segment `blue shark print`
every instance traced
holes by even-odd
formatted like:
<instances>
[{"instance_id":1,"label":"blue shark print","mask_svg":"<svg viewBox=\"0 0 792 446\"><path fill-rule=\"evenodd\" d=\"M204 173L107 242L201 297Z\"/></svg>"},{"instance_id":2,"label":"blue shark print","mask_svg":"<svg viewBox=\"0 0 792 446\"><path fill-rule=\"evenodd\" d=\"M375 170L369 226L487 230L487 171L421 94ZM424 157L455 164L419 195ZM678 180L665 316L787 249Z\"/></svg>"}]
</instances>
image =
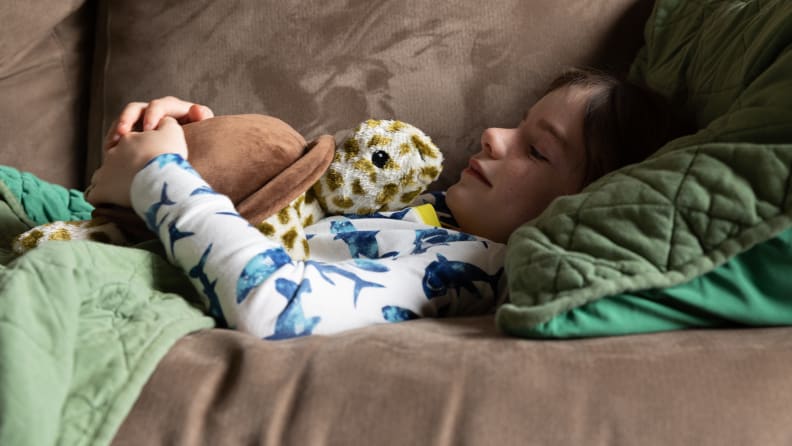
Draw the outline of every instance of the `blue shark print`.
<instances>
[{"instance_id":1,"label":"blue shark print","mask_svg":"<svg viewBox=\"0 0 792 446\"><path fill-rule=\"evenodd\" d=\"M383 317L386 321L391 322L400 322L419 318L419 315L412 311L408 309L402 307L390 305L382 307L382 311Z\"/></svg>"},{"instance_id":2,"label":"blue shark print","mask_svg":"<svg viewBox=\"0 0 792 446\"><path fill-rule=\"evenodd\" d=\"M334 241L339 239L345 242L349 249L351 257L356 258L362 257L371 258L377 258L379 253L379 248L376 236L380 231L357 231L350 221L331 221L331 233L336 234Z\"/></svg>"},{"instance_id":3,"label":"blue shark print","mask_svg":"<svg viewBox=\"0 0 792 446\"><path fill-rule=\"evenodd\" d=\"M347 233L356 231L355 226L350 221L346 220L335 220L331 222L331 227L330 229L333 234Z\"/></svg>"},{"instance_id":4,"label":"blue shark print","mask_svg":"<svg viewBox=\"0 0 792 446\"><path fill-rule=\"evenodd\" d=\"M451 242L462 241L473 241L477 239L473 236L465 233L457 232L451 233L445 229L435 228L431 228L429 229L420 229L415 231L414 250L413 248L412 254L418 254L423 253L433 246L443 245L447 245Z\"/></svg>"},{"instance_id":5,"label":"blue shark print","mask_svg":"<svg viewBox=\"0 0 792 446\"><path fill-rule=\"evenodd\" d=\"M279 294L286 298L288 302L286 307L277 318L275 329L273 334L264 339L275 340L311 335L315 327L321 320L319 316L308 318L305 317L301 301L303 293L311 291L310 281L306 279L299 286L294 282L290 280L282 278L278 278L275 283L275 287Z\"/></svg>"},{"instance_id":6,"label":"blue shark print","mask_svg":"<svg viewBox=\"0 0 792 446\"><path fill-rule=\"evenodd\" d=\"M229 327L223 314L219 298L216 293L215 288L218 279L210 281L204 270L206 262L212 248L212 244L210 244L203 253L198 264L191 268L188 273L189 277L198 279L202 286L202 293L206 296L209 301L208 313L223 327Z\"/></svg>"},{"instance_id":7,"label":"blue shark print","mask_svg":"<svg viewBox=\"0 0 792 446\"><path fill-rule=\"evenodd\" d=\"M243 302L252 289L258 286L266 280L276 271L284 265L291 263L291 259L282 247L270 249L258 254L249 260L239 277L236 288L236 301L238 304Z\"/></svg>"},{"instance_id":8,"label":"blue shark print","mask_svg":"<svg viewBox=\"0 0 792 446\"><path fill-rule=\"evenodd\" d=\"M151 164L156 162L159 168L161 169L167 165L171 164L175 164L182 169L200 178L200 176L189 163L189 162L179 155L174 153L167 153L158 156L147 162L144 168Z\"/></svg>"},{"instance_id":9,"label":"blue shark print","mask_svg":"<svg viewBox=\"0 0 792 446\"><path fill-rule=\"evenodd\" d=\"M162 206L173 205L176 203L168 198L167 191L168 183L164 182L162 187L160 201L151 205L144 214L147 227L152 231L158 233L162 220L158 224L156 219L159 211Z\"/></svg>"},{"instance_id":10,"label":"blue shark print","mask_svg":"<svg viewBox=\"0 0 792 446\"><path fill-rule=\"evenodd\" d=\"M437 253L438 260L431 262L426 268L422 283L424 293L428 299L446 295L450 289L455 289L457 295L462 288L477 296L481 297L479 292L474 283L479 282L486 282L492 289L494 295L497 291L497 283L504 268L500 268L494 275L489 275L477 266L466 262L452 261Z\"/></svg>"},{"instance_id":11,"label":"blue shark print","mask_svg":"<svg viewBox=\"0 0 792 446\"><path fill-rule=\"evenodd\" d=\"M372 272L388 272L390 269L386 266L380 262L374 260L364 259L353 259L356 266L361 269Z\"/></svg>"},{"instance_id":12,"label":"blue shark print","mask_svg":"<svg viewBox=\"0 0 792 446\"><path fill-rule=\"evenodd\" d=\"M328 274L336 274L354 282L353 303L355 307L360 293L363 289L370 287L375 288L381 288L385 287L381 284L364 280L354 273L332 265L321 262L308 260L304 262L306 266L312 266L317 269L317 270L324 280L334 286L335 284ZM367 268L363 268L361 269L372 271L373 269L366 263Z\"/></svg>"},{"instance_id":13,"label":"blue shark print","mask_svg":"<svg viewBox=\"0 0 792 446\"><path fill-rule=\"evenodd\" d=\"M383 213L377 212L370 214L344 214L343 217L350 219L375 218L384 218L396 220L403 220L405 216L412 208L408 208L398 211Z\"/></svg>"},{"instance_id":14,"label":"blue shark print","mask_svg":"<svg viewBox=\"0 0 792 446\"><path fill-rule=\"evenodd\" d=\"M190 196L200 195L203 194L207 194L218 195L218 193L211 188L211 187L207 185L204 185L197 188L190 193Z\"/></svg>"},{"instance_id":15,"label":"blue shark print","mask_svg":"<svg viewBox=\"0 0 792 446\"><path fill-rule=\"evenodd\" d=\"M231 211L220 211L222 212L217 212L216 215L221 215L235 217L242 219L246 221L248 221L237 212ZM250 224L248 224L248 226L253 226Z\"/></svg>"},{"instance_id":16,"label":"blue shark print","mask_svg":"<svg viewBox=\"0 0 792 446\"><path fill-rule=\"evenodd\" d=\"M171 256L175 259L175 251L174 253L175 242L179 240L196 234L193 232L184 232L179 230L176 226L176 222L172 221L168 226L168 230L170 241Z\"/></svg>"},{"instance_id":17,"label":"blue shark print","mask_svg":"<svg viewBox=\"0 0 792 446\"><path fill-rule=\"evenodd\" d=\"M222 195L217 192L213 190L210 186L205 185L193 190L190 194L190 196L203 195L203 194L212 195ZM217 212L216 215L222 215L233 216L244 219L238 212L230 211L224 211L220 212Z\"/></svg>"}]
</instances>

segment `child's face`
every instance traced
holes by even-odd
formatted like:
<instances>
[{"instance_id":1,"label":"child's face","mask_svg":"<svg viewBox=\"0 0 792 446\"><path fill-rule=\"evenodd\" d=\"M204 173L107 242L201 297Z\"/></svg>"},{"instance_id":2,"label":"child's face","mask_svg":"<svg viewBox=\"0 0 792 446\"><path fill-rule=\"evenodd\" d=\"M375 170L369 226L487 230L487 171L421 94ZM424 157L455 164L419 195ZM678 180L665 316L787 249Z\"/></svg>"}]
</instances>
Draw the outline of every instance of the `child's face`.
<instances>
[{"instance_id":1,"label":"child's face","mask_svg":"<svg viewBox=\"0 0 792 446\"><path fill-rule=\"evenodd\" d=\"M462 172L460 180L448 189L446 201L462 230L504 243L513 231L522 224L536 217L558 196L576 193L582 188L585 169L585 151L583 131L584 116L591 89L578 86L567 86L553 91L541 98L528 112L517 128L491 128L484 131L481 140L481 151L470 158L469 166Z\"/></svg>"}]
</instances>

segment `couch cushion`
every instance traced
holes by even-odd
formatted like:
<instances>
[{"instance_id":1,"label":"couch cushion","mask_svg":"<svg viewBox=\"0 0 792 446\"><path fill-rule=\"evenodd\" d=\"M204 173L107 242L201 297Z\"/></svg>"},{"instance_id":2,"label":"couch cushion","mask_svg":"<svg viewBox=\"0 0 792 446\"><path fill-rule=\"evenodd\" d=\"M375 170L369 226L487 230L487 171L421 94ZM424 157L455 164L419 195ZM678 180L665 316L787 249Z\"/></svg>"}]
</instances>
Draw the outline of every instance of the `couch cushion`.
<instances>
[{"instance_id":1,"label":"couch cushion","mask_svg":"<svg viewBox=\"0 0 792 446\"><path fill-rule=\"evenodd\" d=\"M641 44L640 29L651 5L641 0L602 0L595 3L572 0L504 0L483 4L478 0L443 0L430 2L329 0L309 2L292 0L178 1L102 1L106 9L100 12L104 25L97 61L96 89L93 94L89 174L99 163L99 140L126 102L172 95L209 105L219 114L258 113L275 115L293 126L309 141L321 133L334 134L368 118L398 118L422 128L446 154L446 167L438 186L445 186L456 180L470 153L477 151L480 134L485 127L515 125L552 76L568 65L593 64L624 68Z\"/></svg>"},{"instance_id":2,"label":"couch cushion","mask_svg":"<svg viewBox=\"0 0 792 446\"><path fill-rule=\"evenodd\" d=\"M788 407L792 404L792 380L786 379L792 363L792 328L775 329L686 331L627 337L571 341L532 341L506 337L496 332L489 317L424 320L370 327L330 337L316 336L268 343L243 333L215 329L189 335L178 342L159 365L113 441L114 446L154 444L401 445L429 444L558 445L651 445L790 444Z\"/></svg>"},{"instance_id":3,"label":"couch cushion","mask_svg":"<svg viewBox=\"0 0 792 446\"><path fill-rule=\"evenodd\" d=\"M0 122L0 164L9 165L35 174L46 180L70 187L80 186L83 177L87 120L87 89L92 51L89 45L93 32L93 9L86 1L35 0L30 2L3 2L0 9L3 24L0 28Z\"/></svg>"},{"instance_id":4,"label":"couch cushion","mask_svg":"<svg viewBox=\"0 0 792 446\"><path fill-rule=\"evenodd\" d=\"M497 318L500 327L515 335L533 336L535 327L593 300L618 294L680 285L715 269L737 255L792 226L792 201L789 194L792 160L792 92L789 76L792 65L792 4L783 0L756 2L713 0L690 2L659 0L646 28L646 44L633 67L632 75L672 98L681 113L690 114L701 129L698 133L672 141L647 160L612 173L591 185L583 193L558 199L539 218L517 230L510 239L506 265L512 303L500 307ZM653 293L655 297L671 298L671 304L700 316L700 308L738 308L731 321L748 320L739 313L756 306L738 305L745 298L739 291L730 293L693 293L698 305L692 307L663 293ZM754 323L792 323L788 315L784 320L756 317ZM649 308L642 315L663 318ZM624 327L613 326L613 333L625 333ZM637 309L628 305L621 308L628 313ZM570 332L585 333L578 327L571 327ZM716 315L711 324L723 324Z\"/></svg>"}]
</instances>

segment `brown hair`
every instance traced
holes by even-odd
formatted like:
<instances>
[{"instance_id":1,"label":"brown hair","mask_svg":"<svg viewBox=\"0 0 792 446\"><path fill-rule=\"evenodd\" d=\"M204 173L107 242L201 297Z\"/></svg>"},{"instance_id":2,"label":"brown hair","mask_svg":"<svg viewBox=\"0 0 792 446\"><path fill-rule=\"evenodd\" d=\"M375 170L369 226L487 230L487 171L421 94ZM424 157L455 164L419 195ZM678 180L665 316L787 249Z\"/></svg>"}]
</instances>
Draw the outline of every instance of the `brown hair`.
<instances>
[{"instance_id":1,"label":"brown hair","mask_svg":"<svg viewBox=\"0 0 792 446\"><path fill-rule=\"evenodd\" d=\"M593 91L586 107L584 121L584 135L586 162L584 181L585 186L603 175L626 165L642 161L667 142L683 134L687 131L678 114L674 112L664 97L645 86L634 83L620 77L590 68L575 68L566 71L556 78L549 86L547 93L568 86L592 87Z\"/></svg>"}]
</instances>

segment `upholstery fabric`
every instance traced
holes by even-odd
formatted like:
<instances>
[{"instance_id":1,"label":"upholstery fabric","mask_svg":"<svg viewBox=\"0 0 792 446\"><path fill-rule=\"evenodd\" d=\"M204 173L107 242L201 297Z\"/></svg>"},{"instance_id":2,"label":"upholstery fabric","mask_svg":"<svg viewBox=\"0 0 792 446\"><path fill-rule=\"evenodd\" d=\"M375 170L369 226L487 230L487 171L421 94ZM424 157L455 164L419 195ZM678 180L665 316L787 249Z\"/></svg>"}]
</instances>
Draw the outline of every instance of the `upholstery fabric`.
<instances>
[{"instance_id":1,"label":"upholstery fabric","mask_svg":"<svg viewBox=\"0 0 792 446\"><path fill-rule=\"evenodd\" d=\"M84 3L79 0L0 1L0 84L1 162L65 178L81 176L83 167L67 161L88 155L87 176L98 165L100 137L124 102L171 94L206 103L222 114L259 112L281 116L308 138L387 113L425 128L434 139L443 138L448 160L446 182L452 181L483 127L513 124L560 66L585 63L624 67L641 43L640 32L653 2L649 0L514 0L482 1L252 0L207 1L99 0L100 14L92 92L91 147L71 141L72 129L85 127L84 116L68 114L86 93L78 81L81 70L62 70L54 61L90 60L91 48L59 59L55 35L92 36L94 26L88 9L81 25L62 20ZM208 329L180 339L160 362L113 441L114 445L233 444L449 444L655 445L792 444L790 382L792 328L684 331L648 335L568 341L536 341L506 337L494 328L491 316L466 319L424 320L372 327L335 336L266 343L238 332ZM104 349L102 332L93 332L82 339L99 344L96 353L119 354L119 364L129 360L128 350ZM28 227L0 202L3 230ZM39 101L29 94L65 82L77 83ZM77 444L87 418L73 416L69 439ZM84 380L105 379L103 362L92 359L94 375L83 375ZM43 42L44 57L31 65L28 49ZM131 403L144 378L125 390L124 404ZM769 2L756 0L734 3L735 10ZM99 421L106 439L117 424ZM24 367L25 362L6 361L0 367ZM117 407L122 401L111 394L100 393ZM135 317L135 313L107 311L107 315ZM121 408L112 415L117 422L126 414ZM24 428L37 431L41 425L29 422ZM94 410L112 407L94 402ZM674 3L701 4L701 0Z\"/></svg>"},{"instance_id":2,"label":"upholstery fabric","mask_svg":"<svg viewBox=\"0 0 792 446\"><path fill-rule=\"evenodd\" d=\"M170 1L102 1L100 39L98 46L90 132L91 140L87 171L92 172L99 164L98 141L126 102L173 95L208 105L218 114L261 113L281 118L309 140L323 133L335 134L369 118L404 120L425 131L446 155L445 170L437 186L444 187L455 181L471 153L478 151L480 134L485 127L515 125L552 77L567 65L596 64L622 69L641 45L641 19L649 14L650 2L635 0L605 0L582 2L575 0L506 0L484 4L477 0L402 1L335 0L317 1L288 0Z\"/></svg>"},{"instance_id":3,"label":"upholstery fabric","mask_svg":"<svg viewBox=\"0 0 792 446\"><path fill-rule=\"evenodd\" d=\"M0 164L10 165L67 187L81 187L84 174L88 95L88 78L92 56L90 44L93 36L94 11L90 2L76 1L46 0L31 2L4 1L0 6L0 117Z\"/></svg>"},{"instance_id":4,"label":"upholstery fabric","mask_svg":"<svg viewBox=\"0 0 792 446\"><path fill-rule=\"evenodd\" d=\"M792 366L790 329L680 331L638 336L571 341L537 341L509 338L495 331L490 317L444 320L421 320L362 329L331 337L312 337L269 343L239 332L214 330L192 334L180 340L161 362L115 438L113 446L182 444L355 445L647 445L690 445L791 444L789 406L792 402L792 381L785 378Z\"/></svg>"}]
</instances>

